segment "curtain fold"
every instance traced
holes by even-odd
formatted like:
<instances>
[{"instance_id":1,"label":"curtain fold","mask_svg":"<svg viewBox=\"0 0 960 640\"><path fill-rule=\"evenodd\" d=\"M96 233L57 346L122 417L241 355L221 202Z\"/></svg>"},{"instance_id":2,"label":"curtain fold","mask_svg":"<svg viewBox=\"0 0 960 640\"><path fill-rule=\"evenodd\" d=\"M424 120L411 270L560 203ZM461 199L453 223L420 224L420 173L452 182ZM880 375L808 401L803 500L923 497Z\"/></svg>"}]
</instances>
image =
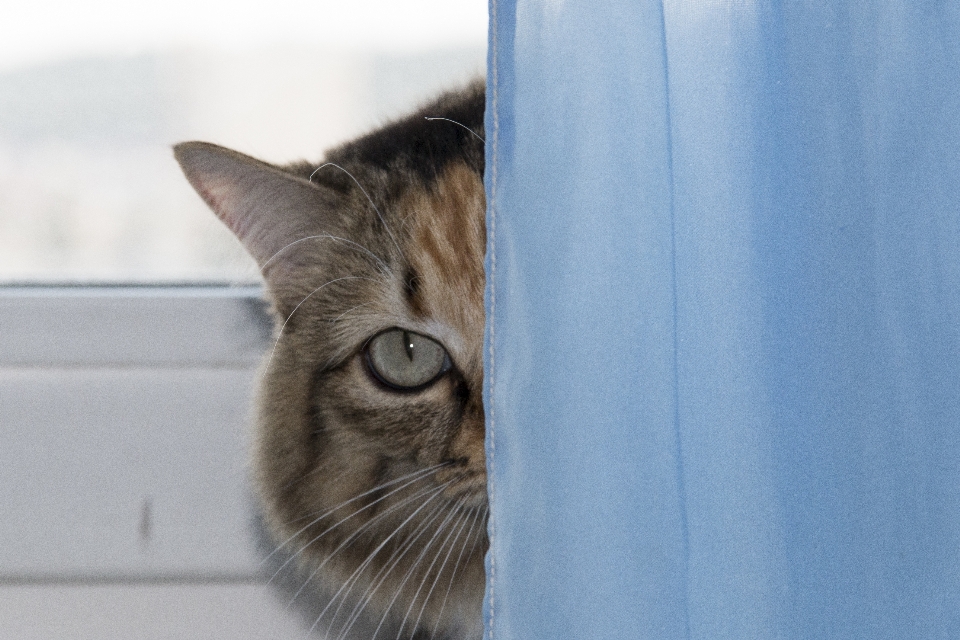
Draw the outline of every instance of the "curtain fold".
<instances>
[{"instance_id":1,"label":"curtain fold","mask_svg":"<svg viewBox=\"0 0 960 640\"><path fill-rule=\"evenodd\" d=\"M960 638L960 4L929 2L852 2L648 1L492 0L487 123L488 250L487 429L491 510L486 622L494 639L752 638Z\"/></svg>"}]
</instances>

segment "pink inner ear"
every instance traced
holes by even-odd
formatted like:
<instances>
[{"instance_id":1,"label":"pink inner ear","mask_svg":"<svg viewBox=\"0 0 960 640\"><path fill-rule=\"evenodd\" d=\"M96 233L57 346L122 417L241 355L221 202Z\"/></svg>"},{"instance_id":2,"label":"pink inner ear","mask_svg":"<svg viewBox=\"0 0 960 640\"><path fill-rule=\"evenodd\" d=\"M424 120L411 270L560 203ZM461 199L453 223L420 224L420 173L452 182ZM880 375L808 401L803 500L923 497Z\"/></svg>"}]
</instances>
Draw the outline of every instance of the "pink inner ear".
<instances>
[{"instance_id":1,"label":"pink inner ear","mask_svg":"<svg viewBox=\"0 0 960 640\"><path fill-rule=\"evenodd\" d=\"M281 198L272 201L264 196L262 188L244 189L241 184L217 176L206 182L200 194L221 220L234 233L261 268L279 250L296 236L299 226L296 214L306 214L308 211L291 211Z\"/></svg>"},{"instance_id":2,"label":"pink inner ear","mask_svg":"<svg viewBox=\"0 0 960 640\"><path fill-rule=\"evenodd\" d=\"M207 175L198 177L194 184L196 191L218 217L234 234L244 245L251 254L260 262L259 256L248 244L248 236L250 228L250 222L237 213L237 196L231 192L231 184L220 176Z\"/></svg>"},{"instance_id":3,"label":"pink inner ear","mask_svg":"<svg viewBox=\"0 0 960 640\"><path fill-rule=\"evenodd\" d=\"M234 225L234 219L228 215L223 205L223 200L221 196L215 193L213 189L208 188L205 182L201 181L196 185L196 190L201 197L223 222L236 232Z\"/></svg>"},{"instance_id":4,"label":"pink inner ear","mask_svg":"<svg viewBox=\"0 0 960 640\"><path fill-rule=\"evenodd\" d=\"M242 243L261 267L279 251L299 239L329 229L335 220L338 203L335 195L279 168L230 150L207 143L189 142L176 146L175 154L192 186L207 204ZM295 260L297 256L285 254L277 263Z\"/></svg>"}]
</instances>

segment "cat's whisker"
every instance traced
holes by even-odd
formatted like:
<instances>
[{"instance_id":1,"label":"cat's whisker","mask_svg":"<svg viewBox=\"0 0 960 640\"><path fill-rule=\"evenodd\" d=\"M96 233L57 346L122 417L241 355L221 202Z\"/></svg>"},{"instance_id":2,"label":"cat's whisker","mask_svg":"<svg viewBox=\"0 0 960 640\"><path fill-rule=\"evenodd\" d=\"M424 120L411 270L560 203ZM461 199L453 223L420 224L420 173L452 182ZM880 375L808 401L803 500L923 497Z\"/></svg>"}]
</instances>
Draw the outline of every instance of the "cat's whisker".
<instances>
[{"instance_id":1,"label":"cat's whisker","mask_svg":"<svg viewBox=\"0 0 960 640\"><path fill-rule=\"evenodd\" d=\"M344 583L318 617L317 622L322 618L325 613L338 597L343 596L330 621L331 627L346 601L347 596L363 572L390 540L402 530L402 526L397 528L388 536L373 550ZM439 504L426 516L420 522L392 555L386 562L384 566L397 554L399 549L411 546L415 540L409 540L417 532L426 530L433 521L443 513L444 505ZM374 581L380 574L379 573L373 577Z\"/></svg>"},{"instance_id":2,"label":"cat's whisker","mask_svg":"<svg viewBox=\"0 0 960 640\"><path fill-rule=\"evenodd\" d=\"M363 252L373 259L378 265L384 271L386 275L392 275L392 271L387 263L367 248L349 239L327 233L308 236L292 241L278 250L260 266L260 272L263 274L267 266L289 248L305 241L319 239L329 239L344 243Z\"/></svg>"},{"instance_id":3,"label":"cat's whisker","mask_svg":"<svg viewBox=\"0 0 960 640\"><path fill-rule=\"evenodd\" d=\"M363 307L368 306L373 302L370 301L357 305L348 309L329 322L332 324L334 324L350 312Z\"/></svg>"},{"instance_id":4,"label":"cat's whisker","mask_svg":"<svg viewBox=\"0 0 960 640\"><path fill-rule=\"evenodd\" d=\"M428 121L444 121L452 123L457 125L464 129L481 141L485 143L485 139L481 136L465 125L452 119L443 117L425 117L424 119Z\"/></svg>"},{"instance_id":5,"label":"cat's whisker","mask_svg":"<svg viewBox=\"0 0 960 640\"><path fill-rule=\"evenodd\" d=\"M435 577L427 594L424 599L419 613L416 620L413 625L414 629L418 628L422 617L437 585L461 535L466 529L472 513L475 518L476 507L474 507L463 513L460 519L459 528L456 533L456 535L450 543L446 556L438 569L435 573Z\"/></svg>"},{"instance_id":6,"label":"cat's whisker","mask_svg":"<svg viewBox=\"0 0 960 640\"><path fill-rule=\"evenodd\" d=\"M405 526L418 513L438 496L453 481L449 481L436 487L390 507L357 529L337 546L314 570L290 601L291 606L306 586L327 563L377 521L414 499L429 494L428 498L404 520L400 527ZM304 547L309 546L317 539L314 539Z\"/></svg>"},{"instance_id":7,"label":"cat's whisker","mask_svg":"<svg viewBox=\"0 0 960 640\"><path fill-rule=\"evenodd\" d=\"M428 494L438 487L427 487L401 500L384 511L374 517L373 520L379 519L384 515L390 513L398 508L411 502L424 495ZM381 501L381 498L368 505L356 510L325 530L321 536L334 529ZM411 482L406 485L391 492L391 494L399 492L403 488L414 483L420 479ZM308 544L312 544L318 540L320 536L312 540Z\"/></svg>"},{"instance_id":8,"label":"cat's whisker","mask_svg":"<svg viewBox=\"0 0 960 640\"><path fill-rule=\"evenodd\" d=\"M359 509L327 528L322 532L303 544L284 561L272 576L268 583L277 577L286 567L311 546L316 543L329 533L365 509ZM405 498L396 504L391 506L383 512L375 516L355 530L353 535L348 540L348 541L374 525L380 520L395 511L431 492L432 488L423 489L411 496Z\"/></svg>"},{"instance_id":9,"label":"cat's whisker","mask_svg":"<svg viewBox=\"0 0 960 640\"><path fill-rule=\"evenodd\" d=\"M445 466L449 466L450 462L443 462L436 465L422 469L378 485L360 494L342 502L330 508L319 516L315 517L311 522L291 535L279 545L260 562L261 566L289 543L313 526L342 508L361 499L398 483L406 483L394 489L366 505L362 509L357 510L354 514L371 507L392 495L413 484L430 476Z\"/></svg>"},{"instance_id":10,"label":"cat's whisker","mask_svg":"<svg viewBox=\"0 0 960 640\"><path fill-rule=\"evenodd\" d=\"M328 610L339 597L340 601L327 627L332 630L333 624L346 601L347 596L363 572L386 545L395 536L405 527L416 514L428 504L429 500L415 511L405 520L371 552L367 556L363 563L356 569L333 596L317 617L309 631L312 633ZM423 517L414 529L414 532L424 530L442 513L444 504L434 506L427 516ZM405 541L401 544L401 548L405 545L412 546L412 542ZM355 606L351 616L358 610ZM348 617L348 623L352 624Z\"/></svg>"},{"instance_id":11,"label":"cat's whisker","mask_svg":"<svg viewBox=\"0 0 960 640\"><path fill-rule=\"evenodd\" d=\"M261 370L264 373L269 370L285 328L293 316L306 301L321 290L330 285L339 282L347 280L367 280L373 282L377 282L376 280L363 276L344 276L326 282L312 291L299 302L283 322L277 333L277 337L269 356Z\"/></svg>"},{"instance_id":12,"label":"cat's whisker","mask_svg":"<svg viewBox=\"0 0 960 640\"><path fill-rule=\"evenodd\" d=\"M363 598L370 592L370 585L382 575L390 573L388 566L397 556L401 557L414 545L416 541L433 523L439 517L445 512L445 505L438 503L417 525L397 546L386 560L381 562L381 568L373 577L367 580L368 585L362 597L357 602L344 624L344 628L351 626L354 615L363 610ZM331 628L343 607L347 602L348 595L358 583L360 575L357 570L350 578L354 578L352 583L344 594L338 607L331 619ZM369 554L359 569L364 570L370 565L384 547L380 546ZM391 535L392 536L399 533L401 529L397 527Z\"/></svg>"},{"instance_id":13,"label":"cat's whisker","mask_svg":"<svg viewBox=\"0 0 960 640\"><path fill-rule=\"evenodd\" d=\"M475 507L476 512L470 526L470 532L465 539L453 568L446 592L443 599L437 616L437 620L441 619L452 588L464 557L464 552L471 536L474 536L474 542L469 553L465 556L468 560L472 556L477 544L483 535L485 524L485 518L479 518L481 512L486 509ZM437 628L435 628L429 640L433 640L436 634ZM478 517L481 525L477 530Z\"/></svg>"},{"instance_id":14,"label":"cat's whisker","mask_svg":"<svg viewBox=\"0 0 960 640\"><path fill-rule=\"evenodd\" d=\"M377 628L373 635L375 637L386 620L389 613L399 596L403 591L405 585L437 537L455 512L452 508L447 517L431 538L424 546L418 557L413 562L405 574L403 579L397 587L395 594L385 609ZM400 629L402 632L403 623ZM403 620L405 624L406 616Z\"/></svg>"},{"instance_id":15,"label":"cat's whisker","mask_svg":"<svg viewBox=\"0 0 960 640\"><path fill-rule=\"evenodd\" d=\"M312 182L313 176L322 169L329 166L333 166L343 172L351 178L367 199L371 206L375 211L384 229L388 234L401 257L404 255L397 241L386 222L379 209L376 205L371 197L356 178L351 173L341 166L332 162L326 162L315 169L310 175L308 180Z\"/></svg>"},{"instance_id":16,"label":"cat's whisker","mask_svg":"<svg viewBox=\"0 0 960 640\"><path fill-rule=\"evenodd\" d=\"M363 610L371 601L376 592L402 560L408 551L414 547L416 542L436 519L448 509L447 505L441 504L411 532L382 564L381 568L369 581L367 588L357 601L345 625L338 636L338 640L344 637L359 618Z\"/></svg>"},{"instance_id":17,"label":"cat's whisker","mask_svg":"<svg viewBox=\"0 0 960 640\"><path fill-rule=\"evenodd\" d=\"M425 597L417 617L412 626L413 629L417 629L423 614L426 608L434 588L442 573L443 569L453 550L455 542L464 527L469 515L469 511L465 512L461 511L463 500L456 506L456 510L459 514L457 521L451 528L447 536L440 545L432 561L425 571L423 578L412 598L400 628L400 632L414 607L421 592L432 573L435 565L449 542L450 546L439 568L434 574L434 579Z\"/></svg>"},{"instance_id":18,"label":"cat's whisker","mask_svg":"<svg viewBox=\"0 0 960 640\"><path fill-rule=\"evenodd\" d=\"M423 489L411 496L407 497L378 514L353 532L344 543L348 542L389 514L424 496L438 489L436 486L431 488ZM355 511L329 527L319 534L304 544L286 560L277 570L272 577L271 582L291 562L309 547L317 542L332 531L367 508L365 507ZM446 485L440 485L439 489L443 489ZM341 548L339 547L327 560Z\"/></svg>"},{"instance_id":19,"label":"cat's whisker","mask_svg":"<svg viewBox=\"0 0 960 640\"><path fill-rule=\"evenodd\" d=\"M430 571L442 552L445 544L450 534L445 538L436 550L433 561L430 564L423 572L419 585L413 595L410 599L410 603L405 612L398 628L395 640L400 640L403 636L403 631L423 587L430 576ZM427 554L427 551L432 547L433 543L449 523L449 518L442 526L438 528L434 535L424 548L405 577L388 609L392 608L397 596L404 590L404 586L410 577L414 576L417 568L421 566L421 562ZM451 535L455 529L455 526L450 529ZM413 630L417 629L414 625Z\"/></svg>"},{"instance_id":20,"label":"cat's whisker","mask_svg":"<svg viewBox=\"0 0 960 640\"><path fill-rule=\"evenodd\" d=\"M432 517L429 522L425 522L409 535L402 545L396 549L384 563L379 572L370 579L370 584L357 602L346 626L341 632L337 639L343 638L358 618L364 607L369 604L375 594L402 560L408 551L413 548L416 542L423 534L436 517ZM441 505L439 511L446 510L447 516L438 528L438 532L444 528L452 516L456 514L462 504L461 500L453 509L447 505ZM415 569L420 559L419 557L412 565L412 569ZM432 542L432 538L423 549L427 550Z\"/></svg>"},{"instance_id":21,"label":"cat's whisker","mask_svg":"<svg viewBox=\"0 0 960 640\"><path fill-rule=\"evenodd\" d=\"M481 640L482 556L488 545L484 496L459 491L483 474L485 455L482 439L473 436L483 412L482 361L485 196L483 174L485 84L479 79L461 90L445 93L429 106L328 152L320 167L299 162L280 167L201 141L176 146L175 155L191 184L259 264L270 302L274 345L267 344L259 371L255 476L263 503L263 528L281 542L261 562L265 582L282 581L289 607L302 605L320 616L308 620L330 640L452 639ZM416 460L449 460L423 469Z\"/></svg>"},{"instance_id":22,"label":"cat's whisker","mask_svg":"<svg viewBox=\"0 0 960 640\"><path fill-rule=\"evenodd\" d=\"M402 236L408 233L407 228L410 223L414 217L411 212L401 218L400 219L399 232Z\"/></svg>"},{"instance_id":23,"label":"cat's whisker","mask_svg":"<svg viewBox=\"0 0 960 640\"><path fill-rule=\"evenodd\" d=\"M444 461L434 466L426 467L397 478L382 483L334 506L328 507L326 512L322 516L305 515L297 519L287 522L291 524L312 518L317 518L315 522L348 504L393 485L410 480L411 482L403 486L408 486L413 483L424 479L445 467L450 466L455 463L449 461ZM304 477L322 470L319 467L308 472ZM342 475L347 475L349 471L345 471ZM383 497L392 495L393 491Z\"/></svg>"}]
</instances>

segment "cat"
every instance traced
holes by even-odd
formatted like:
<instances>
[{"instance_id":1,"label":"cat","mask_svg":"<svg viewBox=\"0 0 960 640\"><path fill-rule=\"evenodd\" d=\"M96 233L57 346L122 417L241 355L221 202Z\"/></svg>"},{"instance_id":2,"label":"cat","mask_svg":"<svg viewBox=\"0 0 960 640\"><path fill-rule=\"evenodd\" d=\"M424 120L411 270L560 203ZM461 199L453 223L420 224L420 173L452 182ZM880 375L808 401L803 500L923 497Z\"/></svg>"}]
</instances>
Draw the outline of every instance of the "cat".
<instances>
[{"instance_id":1,"label":"cat","mask_svg":"<svg viewBox=\"0 0 960 640\"><path fill-rule=\"evenodd\" d=\"M185 142L173 150L189 182L259 264L275 322L274 342L264 362L257 404L254 474L266 524L286 565L298 567L298 597L313 600L314 627L334 638L480 639L488 514L484 444L483 373L485 214L483 121L486 90L477 80L461 90L447 92L414 113L328 152L321 163L275 166L206 142Z\"/></svg>"}]
</instances>

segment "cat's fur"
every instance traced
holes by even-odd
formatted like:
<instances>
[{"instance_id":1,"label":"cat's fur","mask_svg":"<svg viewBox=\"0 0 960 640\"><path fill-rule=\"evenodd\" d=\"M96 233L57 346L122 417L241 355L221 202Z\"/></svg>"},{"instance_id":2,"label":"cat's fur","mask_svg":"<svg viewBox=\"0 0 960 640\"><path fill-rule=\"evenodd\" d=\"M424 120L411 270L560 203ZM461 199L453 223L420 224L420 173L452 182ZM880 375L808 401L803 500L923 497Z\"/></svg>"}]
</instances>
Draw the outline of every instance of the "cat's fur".
<instances>
[{"instance_id":1,"label":"cat's fur","mask_svg":"<svg viewBox=\"0 0 960 640\"><path fill-rule=\"evenodd\" d=\"M482 393L484 210L483 85L477 81L464 90L446 94L414 114L329 152L320 167L301 163L279 168L211 144L192 142L176 146L176 156L193 187L242 242L261 267L276 320L276 345L265 362L258 403L255 473L268 527L286 554L300 569L300 579L322 616L317 625L335 638L349 627L348 638L480 638L487 508ZM395 390L376 379L365 353L370 338L394 326L433 338L447 350L452 367L423 389Z\"/></svg>"}]
</instances>

